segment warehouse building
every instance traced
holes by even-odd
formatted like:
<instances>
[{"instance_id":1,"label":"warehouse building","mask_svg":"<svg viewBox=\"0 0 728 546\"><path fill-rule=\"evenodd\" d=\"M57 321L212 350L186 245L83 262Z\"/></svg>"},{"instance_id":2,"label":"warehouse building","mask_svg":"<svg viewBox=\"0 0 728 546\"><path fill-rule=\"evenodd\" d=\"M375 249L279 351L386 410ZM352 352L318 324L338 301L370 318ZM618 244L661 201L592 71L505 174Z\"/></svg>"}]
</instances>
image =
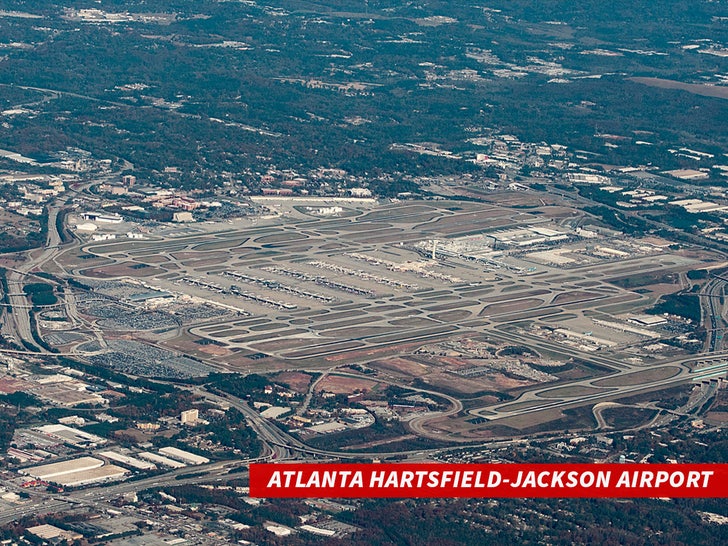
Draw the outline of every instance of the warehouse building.
<instances>
[{"instance_id":1,"label":"warehouse building","mask_svg":"<svg viewBox=\"0 0 728 546\"><path fill-rule=\"evenodd\" d=\"M81 534L59 528L49 524L44 524L25 529L27 533L36 537L41 540L54 541L75 541L84 538Z\"/></svg>"},{"instance_id":2,"label":"warehouse building","mask_svg":"<svg viewBox=\"0 0 728 546\"><path fill-rule=\"evenodd\" d=\"M211 461L207 458L185 451L172 447L163 447L158 452L164 455L191 465L198 465L208 463Z\"/></svg>"},{"instance_id":3,"label":"warehouse building","mask_svg":"<svg viewBox=\"0 0 728 546\"><path fill-rule=\"evenodd\" d=\"M92 448L107 442L107 440L99 436L92 434L61 424L53 424L36 427L34 428L45 435L77 448Z\"/></svg>"},{"instance_id":4,"label":"warehouse building","mask_svg":"<svg viewBox=\"0 0 728 546\"><path fill-rule=\"evenodd\" d=\"M157 468L155 464L148 462L113 451L105 451L97 453L98 455L109 459L135 469L145 471L155 470Z\"/></svg>"},{"instance_id":5,"label":"warehouse building","mask_svg":"<svg viewBox=\"0 0 728 546\"><path fill-rule=\"evenodd\" d=\"M39 480L54 483L68 487L75 487L123 479L130 471L114 465L104 465L104 461L91 457L82 457L77 459L42 465L22 469L20 472L31 476Z\"/></svg>"},{"instance_id":6,"label":"warehouse building","mask_svg":"<svg viewBox=\"0 0 728 546\"><path fill-rule=\"evenodd\" d=\"M79 487L89 485L105 483L124 479L130 473L127 469L114 465L106 465L101 467L86 471L70 473L53 479L51 481L65 487Z\"/></svg>"},{"instance_id":7,"label":"warehouse building","mask_svg":"<svg viewBox=\"0 0 728 546\"><path fill-rule=\"evenodd\" d=\"M22 469L21 472L29 475L41 480L50 481L57 477L72 473L92 470L100 467L104 464L102 460L91 457L82 457L77 459L42 465Z\"/></svg>"},{"instance_id":8,"label":"warehouse building","mask_svg":"<svg viewBox=\"0 0 728 546\"><path fill-rule=\"evenodd\" d=\"M166 467L174 469L178 469L183 468L187 466L186 464L154 453L148 452L142 452L138 454L140 458L149 461L153 462Z\"/></svg>"}]
</instances>

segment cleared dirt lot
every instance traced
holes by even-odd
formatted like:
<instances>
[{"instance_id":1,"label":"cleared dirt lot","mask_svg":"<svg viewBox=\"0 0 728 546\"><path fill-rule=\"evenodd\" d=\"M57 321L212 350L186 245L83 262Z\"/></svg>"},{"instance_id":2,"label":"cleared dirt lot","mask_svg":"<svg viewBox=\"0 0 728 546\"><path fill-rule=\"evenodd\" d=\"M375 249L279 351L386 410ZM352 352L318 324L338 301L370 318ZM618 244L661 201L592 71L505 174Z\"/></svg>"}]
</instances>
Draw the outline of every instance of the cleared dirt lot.
<instances>
[{"instance_id":1,"label":"cleared dirt lot","mask_svg":"<svg viewBox=\"0 0 728 546\"><path fill-rule=\"evenodd\" d=\"M644 77L632 77L631 80L648 86L669 89L676 89L689 92L693 94L724 99L728 99L728 89L724 87L720 86L704 84L690 84L672 80L658 78Z\"/></svg>"},{"instance_id":2,"label":"cleared dirt lot","mask_svg":"<svg viewBox=\"0 0 728 546\"><path fill-rule=\"evenodd\" d=\"M283 372L273 376L274 381L284 383L288 385L290 389L300 393L306 393L311 382L312 376L309 374L301 372Z\"/></svg>"},{"instance_id":3,"label":"cleared dirt lot","mask_svg":"<svg viewBox=\"0 0 728 546\"><path fill-rule=\"evenodd\" d=\"M355 392L370 391L382 386L381 384L370 380L347 377L332 375L328 375L316 385L316 392L330 392L338 394L352 394Z\"/></svg>"}]
</instances>

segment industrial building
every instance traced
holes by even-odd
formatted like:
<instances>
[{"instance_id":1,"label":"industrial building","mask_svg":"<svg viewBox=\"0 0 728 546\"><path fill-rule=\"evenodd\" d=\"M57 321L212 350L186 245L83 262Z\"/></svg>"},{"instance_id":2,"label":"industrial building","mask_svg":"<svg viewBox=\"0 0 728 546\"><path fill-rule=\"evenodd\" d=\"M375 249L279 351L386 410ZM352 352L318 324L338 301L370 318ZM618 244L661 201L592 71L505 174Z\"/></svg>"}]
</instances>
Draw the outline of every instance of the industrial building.
<instances>
[{"instance_id":1,"label":"industrial building","mask_svg":"<svg viewBox=\"0 0 728 546\"><path fill-rule=\"evenodd\" d=\"M666 318L656 315L651 315L642 314L638 315L630 316L628 320L644 326L653 326L666 324L668 322Z\"/></svg>"},{"instance_id":2,"label":"industrial building","mask_svg":"<svg viewBox=\"0 0 728 546\"><path fill-rule=\"evenodd\" d=\"M38 479L46 481L50 480L56 477L71 473L91 470L100 467L104 464L102 460L90 457L81 457L83 458L36 466L23 469L21 472L32 476Z\"/></svg>"},{"instance_id":3,"label":"industrial building","mask_svg":"<svg viewBox=\"0 0 728 546\"><path fill-rule=\"evenodd\" d=\"M710 178L710 173L708 172L691 169L676 169L678 170L665 171L664 175L665 174L684 180L701 180Z\"/></svg>"},{"instance_id":4,"label":"industrial building","mask_svg":"<svg viewBox=\"0 0 728 546\"><path fill-rule=\"evenodd\" d=\"M169 468L176 469L180 469L186 467L187 465L183 463L154 453L148 452L142 452L138 454L140 458L150 461Z\"/></svg>"},{"instance_id":5,"label":"industrial building","mask_svg":"<svg viewBox=\"0 0 728 546\"><path fill-rule=\"evenodd\" d=\"M19 471L37 479L70 487L75 487L122 479L130 471L114 465L105 465L102 460L91 457L80 457L82 458L26 468Z\"/></svg>"},{"instance_id":6,"label":"industrial building","mask_svg":"<svg viewBox=\"0 0 728 546\"><path fill-rule=\"evenodd\" d=\"M91 470L79 472L75 472L54 478L50 481L66 487L76 487L122 480L129 474L128 470L115 465L106 465Z\"/></svg>"},{"instance_id":7,"label":"industrial building","mask_svg":"<svg viewBox=\"0 0 728 546\"><path fill-rule=\"evenodd\" d=\"M145 471L154 470L158 467L155 464L132 457L113 451L104 451L98 453L98 455L136 469Z\"/></svg>"},{"instance_id":8,"label":"industrial building","mask_svg":"<svg viewBox=\"0 0 728 546\"><path fill-rule=\"evenodd\" d=\"M673 201L669 204L676 206L679 206L683 208L688 212L693 213L705 213L724 212L728 211L728 206L718 204L713 202L707 202L700 199L682 199Z\"/></svg>"},{"instance_id":9,"label":"industrial building","mask_svg":"<svg viewBox=\"0 0 728 546\"><path fill-rule=\"evenodd\" d=\"M60 441L78 448L91 448L106 443L107 440L99 436L95 435L61 424L53 424L35 427L35 430Z\"/></svg>"},{"instance_id":10,"label":"industrial building","mask_svg":"<svg viewBox=\"0 0 728 546\"><path fill-rule=\"evenodd\" d=\"M172 447L166 447L159 449L159 453L160 453L188 464L197 465L209 463L210 459Z\"/></svg>"},{"instance_id":11,"label":"industrial building","mask_svg":"<svg viewBox=\"0 0 728 546\"><path fill-rule=\"evenodd\" d=\"M305 430L322 434L337 432L344 430L347 428L345 424L337 421L332 421L329 422L311 426Z\"/></svg>"},{"instance_id":12,"label":"industrial building","mask_svg":"<svg viewBox=\"0 0 728 546\"><path fill-rule=\"evenodd\" d=\"M110 223L117 224L122 222L123 218L117 214L113 214L94 212L88 212L82 214L83 219L94 222L106 223Z\"/></svg>"},{"instance_id":13,"label":"industrial building","mask_svg":"<svg viewBox=\"0 0 728 546\"><path fill-rule=\"evenodd\" d=\"M570 235L561 231L538 226L530 226L522 229L513 229L495 232L491 236L497 242L499 246L514 247L521 247L530 246L547 243L551 243L568 240Z\"/></svg>"},{"instance_id":14,"label":"industrial building","mask_svg":"<svg viewBox=\"0 0 728 546\"><path fill-rule=\"evenodd\" d=\"M25 532L42 540L53 541L75 541L84 538L81 534L74 532L65 530L49 524L43 524L36 526L27 528Z\"/></svg>"}]
</instances>

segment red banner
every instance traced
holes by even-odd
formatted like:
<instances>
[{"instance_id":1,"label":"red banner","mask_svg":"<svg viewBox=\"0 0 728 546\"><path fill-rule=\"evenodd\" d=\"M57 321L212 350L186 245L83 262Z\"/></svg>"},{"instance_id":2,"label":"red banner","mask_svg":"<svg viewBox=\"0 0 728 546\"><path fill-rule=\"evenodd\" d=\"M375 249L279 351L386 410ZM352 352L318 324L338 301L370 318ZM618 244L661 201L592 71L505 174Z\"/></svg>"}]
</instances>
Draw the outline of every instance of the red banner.
<instances>
[{"instance_id":1,"label":"red banner","mask_svg":"<svg viewBox=\"0 0 728 546\"><path fill-rule=\"evenodd\" d=\"M250 464L250 497L270 498L455 498L459 497L500 498L512 497L567 498L709 497L728 498L728 464L444 464L432 463L360 464L276 463L276 464Z\"/></svg>"}]
</instances>

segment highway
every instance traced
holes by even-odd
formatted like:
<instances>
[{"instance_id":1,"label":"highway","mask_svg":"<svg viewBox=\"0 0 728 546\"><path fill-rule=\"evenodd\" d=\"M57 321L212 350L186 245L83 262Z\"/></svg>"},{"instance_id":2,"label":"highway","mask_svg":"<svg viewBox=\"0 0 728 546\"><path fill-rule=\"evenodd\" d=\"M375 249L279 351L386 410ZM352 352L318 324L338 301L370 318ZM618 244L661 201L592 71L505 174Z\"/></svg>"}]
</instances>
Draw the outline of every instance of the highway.
<instances>
[{"instance_id":1,"label":"highway","mask_svg":"<svg viewBox=\"0 0 728 546\"><path fill-rule=\"evenodd\" d=\"M29 310L33 308L23 290L31 277L40 282L56 284L48 279L39 277L33 272L42 270L43 265L50 261L55 261L63 251L67 249L69 245L62 245L62 238L57 228L57 219L61 208L70 197L88 189L91 185L113 179L119 173L109 173L92 182L87 182L74 189L68 191L61 197L49 202L46 207L48 215L47 224L47 237L45 246L41 249L34 249L26 252L26 261L22 264L15 268L7 268L8 297L9 309L13 311L4 314L4 320L2 326L2 333L5 337L19 345L29 348L34 348L32 353L41 354L54 354L39 346L36 342L31 328ZM63 305L68 311L69 320L77 322L81 321L75 309L75 301L72 294L67 296L58 305ZM71 245L76 245L75 240Z\"/></svg>"},{"instance_id":2,"label":"highway","mask_svg":"<svg viewBox=\"0 0 728 546\"><path fill-rule=\"evenodd\" d=\"M113 508L106 502L127 493L145 489L188 484L224 482L245 477L245 472L230 472L253 462L275 461L280 462L299 458L308 459L313 458L330 460L370 458L375 456L384 459L395 456L409 456L412 460L421 459L426 460L438 453L443 453L456 448L371 453L361 452L345 452L315 449L307 446L262 417L243 400L232 396L220 396L196 386L190 386L189 389L211 401L228 404L242 412L265 445L265 453L257 458L222 461L170 471L165 474L98 487L73 491L60 495L38 490L31 491L31 501L15 506L3 505L0 511L0 525L4 525L20 518L60 512L75 506L86 506L98 510L104 507ZM728 370L728 351L711 357L706 363L702 357L672 361L671 366L680 366L682 372L673 378L623 388L620 394L627 394L651 388L663 388L671 384L693 380L700 381ZM607 425L601 417L601 410L614 404L600 401L606 396L599 394L560 400L544 400L541 406L503 413L495 418L510 416L585 403L599 402L594 409L601 429ZM426 436L437 437L423 428L429 419L446 417L462 411L462 406L458 403L445 412L429 414L416 419L412 428ZM679 411L688 413L701 405L714 394L715 385L707 384ZM503 439L488 442L484 447L494 449L520 443L520 440ZM689 370L700 362L700 369ZM479 415L477 410L472 410L468 413ZM481 415L486 418L493 419L493 415ZM605 397L615 397L612 391ZM619 374L626 375L626 369Z\"/></svg>"},{"instance_id":3,"label":"highway","mask_svg":"<svg viewBox=\"0 0 728 546\"><path fill-rule=\"evenodd\" d=\"M59 252L60 236L56 228L56 220L58 213L57 205L48 204L48 232L46 245L40 252L31 250L28 254L28 260L17 268L8 270L7 276L8 290L8 300L13 312L6 315L5 324L6 329L4 333L7 337L18 340L22 346L38 348L38 352L48 352L35 342L31 328L28 304L28 300L23 291L29 273L53 258Z\"/></svg>"},{"instance_id":4,"label":"highway","mask_svg":"<svg viewBox=\"0 0 728 546\"><path fill-rule=\"evenodd\" d=\"M706 370L692 371L694 358L671 359L647 366L624 361L611 355L609 350L592 353L530 334L519 324L562 315L574 315L606 307L642 308L651 298L611 285L608 280L630 274L683 269L698 261L679 256L639 255L622 260L578 266L568 270L543 265L538 275L523 275L501 270L486 282L470 263L450 262L427 267L456 269L458 282L444 282L442 277L416 277L417 289L397 292L389 285L384 288L370 280L355 281L379 298L360 297L317 286L310 290L330 290L333 304L303 299L289 311L256 308L254 303L244 303L251 316L212 336L210 324L187 328L194 336L210 339L230 350L244 349L291 362L291 370L324 372L330 374L362 379L368 376L337 372L334 362L351 363L369 361L454 336L481 336L500 345L524 345L558 360L575 358L605 369L606 375L535 387L511 402L470 409L464 417L462 402L435 390L411 389L449 400L449 409L418 416L408 423L412 431L421 436L448 441L433 425L438 419L478 417L492 421L611 400L631 394L709 378L726 372L723 363ZM281 221L257 228L246 227L221 230L218 224L179 236L166 233L139 241L88 242L82 250L113 262L134 261L142 263L153 254L162 273L148 278L158 287L180 293L178 279L187 276L220 284L219 271L245 269L247 256L256 258L245 278L255 278L262 271L290 263L290 270L305 270L304 279L320 274L311 263L301 261L298 240L305 237L308 257L318 255L333 267L351 262L328 248L337 224L360 229L362 223L342 219L330 220ZM213 394L202 388L190 386L200 396L229 404L241 412L265 445L264 456L281 461L296 457L371 458L371 453L314 449L264 418L244 400ZM22 285L28 275L52 259L62 263L60 240L56 227L58 204L50 204L47 248L28 253L28 261L10 274L13 311L9 328L17 339L33 344ZM446 235L456 234L458 229L476 229L471 211L441 213L422 224L439 238L437 223L448 218L454 222L441 228ZM706 314L717 322L724 313L723 305L715 306L724 292L723 281L713 279L706 290ZM350 250L376 251L364 226L361 237L357 229L337 231ZM383 223L386 213L372 222L373 231L391 230L390 237L407 235L406 230ZM72 293L63 300L70 322L82 324ZM219 368L235 370L238 362L202 357L204 361ZM218 294L191 286L183 292L214 301ZM386 253L401 261L410 255L385 241ZM264 244L275 244L279 256L272 260L259 252ZM725 356L715 334L709 343L715 356ZM401 384L382 372L370 379L386 384ZM81 279L86 267L72 262L67 270ZM84 324L104 348L103 333L92 325ZM628 375L647 370L656 374L630 382ZM384 273L368 262L360 267L371 269L370 279ZM419 452L377 453L378 458L396 455L417 456ZM205 258L205 248L217 253L207 264L198 263ZM300 411L306 409L315 385L313 384ZM611 388L599 383L607 379L617 382ZM409 283L411 272L400 273ZM398 218L396 209L388 221ZM582 314L585 324L591 315Z\"/></svg>"},{"instance_id":5,"label":"highway","mask_svg":"<svg viewBox=\"0 0 728 546\"><path fill-rule=\"evenodd\" d=\"M240 479L247 476L247 472L237 472L230 474L230 471L254 462L263 462L271 458L267 456L252 459L228 460L174 470L164 474L141 479L129 480L103 486L76 490L61 494L48 492L40 489L27 491L31 496L31 501L18 505L0 505L0 526L7 524L27 516L36 516L44 514L61 512L73 505L94 506L99 503L128 493L135 492L154 487L194 484L203 481L226 481ZM202 471L207 474L203 480L199 475ZM184 478L185 474L195 474L195 476Z\"/></svg>"},{"instance_id":6,"label":"highway","mask_svg":"<svg viewBox=\"0 0 728 546\"><path fill-rule=\"evenodd\" d=\"M426 457L441 450L440 449L424 450L410 450L386 452L347 451L327 450L310 447L283 430L267 419L263 418L258 411L250 407L247 402L231 395L219 396L200 387L192 386L186 388L211 401L219 403L226 403L240 411L246 418L248 423L256 432L261 440L266 446L267 451L266 456L277 461L299 458L310 459L361 459L384 458L399 456L405 456L410 458ZM458 414L463 407L461 402L454 398L435 391L408 387L408 389L446 399L451 403L451 407L444 412L434 412L422 417L424 422L432 418ZM362 377L358 375L336 372L336 375L352 377Z\"/></svg>"},{"instance_id":7,"label":"highway","mask_svg":"<svg viewBox=\"0 0 728 546\"><path fill-rule=\"evenodd\" d=\"M726 312L727 314L725 291L727 280L719 276L713 276L699 294L701 311L702 324L706 331L706 338L704 344L704 352L709 353L720 351L723 346L726 329Z\"/></svg>"}]
</instances>

